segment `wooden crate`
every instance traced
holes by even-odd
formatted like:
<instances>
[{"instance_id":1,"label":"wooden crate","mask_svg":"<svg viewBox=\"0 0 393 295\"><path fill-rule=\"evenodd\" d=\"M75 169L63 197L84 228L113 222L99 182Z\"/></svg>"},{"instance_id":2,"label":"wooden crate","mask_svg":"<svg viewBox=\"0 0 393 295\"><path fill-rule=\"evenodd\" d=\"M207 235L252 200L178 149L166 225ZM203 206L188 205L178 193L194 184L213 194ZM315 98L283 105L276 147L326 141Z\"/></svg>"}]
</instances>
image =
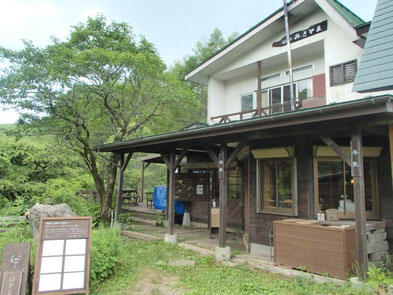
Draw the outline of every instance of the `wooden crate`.
<instances>
[{"instance_id":1,"label":"wooden crate","mask_svg":"<svg viewBox=\"0 0 393 295\"><path fill-rule=\"evenodd\" d=\"M345 279L351 272L356 250L355 227L338 228L330 226L328 222L318 222L302 220L283 220L274 222L274 237L275 263L301 269L305 268L308 271L320 274L329 274L334 277Z\"/></svg>"}]
</instances>

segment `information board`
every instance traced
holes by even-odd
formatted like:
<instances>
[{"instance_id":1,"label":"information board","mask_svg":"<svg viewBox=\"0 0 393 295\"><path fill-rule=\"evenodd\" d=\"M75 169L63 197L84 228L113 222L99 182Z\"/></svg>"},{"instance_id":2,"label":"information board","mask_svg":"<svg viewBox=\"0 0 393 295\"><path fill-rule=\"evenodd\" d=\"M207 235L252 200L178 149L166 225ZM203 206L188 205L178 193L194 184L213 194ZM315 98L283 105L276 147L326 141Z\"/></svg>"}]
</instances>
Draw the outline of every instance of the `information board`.
<instances>
[{"instance_id":1,"label":"information board","mask_svg":"<svg viewBox=\"0 0 393 295\"><path fill-rule=\"evenodd\" d=\"M33 285L33 294L73 294L88 293L90 268L90 254L92 217L59 217L57 218L42 218L40 224L39 243L37 251L37 255Z\"/></svg>"},{"instance_id":2,"label":"information board","mask_svg":"<svg viewBox=\"0 0 393 295\"><path fill-rule=\"evenodd\" d=\"M29 278L30 268L30 250L31 246L30 243L19 243L15 244L6 244L4 248L3 255L2 267L1 284L0 294L13 295L25 295L27 290L27 283Z\"/></svg>"},{"instance_id":3,"label":"information board","mask_svg":"<svg viewBox=\"0 0 393 295\"><path fill-rule=\"evenodd\" d=\"M176 175L176 179L175 190L176 200L181 201L209 201L210 193L210 174L206 173L180 173Z\"/></svg>"}]
</instances>

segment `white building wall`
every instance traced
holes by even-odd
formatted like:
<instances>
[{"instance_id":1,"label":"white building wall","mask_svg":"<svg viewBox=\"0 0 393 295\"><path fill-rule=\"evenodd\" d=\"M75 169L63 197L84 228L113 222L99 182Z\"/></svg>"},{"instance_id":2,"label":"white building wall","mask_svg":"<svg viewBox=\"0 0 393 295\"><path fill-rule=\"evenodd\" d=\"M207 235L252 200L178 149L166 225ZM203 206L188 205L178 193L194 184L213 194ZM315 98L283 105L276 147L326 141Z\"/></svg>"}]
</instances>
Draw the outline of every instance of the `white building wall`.
<instances>
[{"instance_id":1,"label":"white building wall","mask_svg":"<svg viewBox=\"0 0 393 295\"><path fill-rule=\"evenodd\" d=\"M356 59L358 64L360 63L363 50L362 48L352 42L341 28L329 18L328 20L329 24L329 28L326 35L325 42L325 70L328 77L329 77L330 66L341 64ZM327 78L326 82L327 98L327 104L341 102L373 96L388 94L393 94L393 91L385 92L387 91L368 93L361 93L352 92L353 87L353 83L349 83L342 85L330 87L330 82Z\"/></svg>"},{"instance_id":2,"label":"white building wall","mask_svg":"<svg viewBox=\"0 0 393 295\"><path fill-rule=\"evenodd\" d=\"M209 78L208 89L208 99L207 108L208 106L207 115L207 121L210 125L212 122L210 118L216 116L221 115L225 113L225 108L222 107L225 105L225 81L213 78Z\"/></svg>"},{"instance_id":3,"label":"white building wall","mask_svg":"<svg viewBox=\"0 0 393 295\"><path fill-rule=\"evenodd\" d=\"M285 34L284 27L281 32L267 39L257 46L251 49L247 53L240 56L212 75L209 79L208 88L208 122L212 124L211 117L225 114L241 112L241 95L256 91L257 83L256 62L262 61L262 77L280 73L280 77L262 82L262 88L265 89L289 83L289 78L285 73L287 69L287 47L272 47L272 43L281 39ZM328 20L328 30L311 37L292 43L293 58L294 68L311 64L315 65L312 69L294 74L294 81L308 78L325 72L326 90L326 100L328 104L384 94L393 94L393 92L379 92L360 94L352 92L353 83L330 87L329 72L329 67L356 59L360 63L362 48L353 43L349 35L338 25L321 9L317 9L311 14L291 26L291 32L303 30L317 23ZM235 72L244 73L237 76ZM307 55L307 51L312 52Z\"/></svg>"},{"instance_id":4,"label":"white building wall","mask_svg":"<svg viewBox=\"0 0 393 295\"><path fill-rule=\"evenodd\" d=\"M241 95L250 93L254 92L257 88L257 78L255 74L251 73L250 74L243 76L240 78L232 79L227 81L226 86L225 98L224 105L220 107L226 114L240 112L241 110Z\"/></svg>"}]
</instances>

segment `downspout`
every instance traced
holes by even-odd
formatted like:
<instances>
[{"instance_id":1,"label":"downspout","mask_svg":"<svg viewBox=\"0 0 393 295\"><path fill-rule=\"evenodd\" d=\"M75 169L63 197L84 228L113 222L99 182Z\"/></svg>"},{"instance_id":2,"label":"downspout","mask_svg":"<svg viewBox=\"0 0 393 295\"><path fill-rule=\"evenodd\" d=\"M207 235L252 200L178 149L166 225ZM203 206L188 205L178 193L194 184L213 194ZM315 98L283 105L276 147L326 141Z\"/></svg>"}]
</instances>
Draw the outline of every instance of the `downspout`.
<instances>
[{"instance_id":1,"label":"downspout","mask_svg":"<svg viewBox=\"0 0 393 295\"><path fill-rule=\"evenodd\" d=\"M293 112L298 104L297 98L296 100L293 89L294 82L293 79L293 72L292 55L290 37L288 13L287 1L283 0L284 8L283 6L284 11L285 25L286 34L287 46L287 55L289 72L290 86L290 93L291 109Z\"/></svg>"}]
</instances>

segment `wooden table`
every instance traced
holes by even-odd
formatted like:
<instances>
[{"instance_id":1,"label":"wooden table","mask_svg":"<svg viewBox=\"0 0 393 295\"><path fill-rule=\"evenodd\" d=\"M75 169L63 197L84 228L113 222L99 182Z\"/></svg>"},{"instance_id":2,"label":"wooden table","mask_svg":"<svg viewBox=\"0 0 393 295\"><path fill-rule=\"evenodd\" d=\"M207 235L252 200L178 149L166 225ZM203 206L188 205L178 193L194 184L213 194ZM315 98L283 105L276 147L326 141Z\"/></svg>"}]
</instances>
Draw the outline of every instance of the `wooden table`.
<instances>
[{"instance_id":1,"label":"wooden table","mask_svg":"<svg viewBox=\"0 0 393 295\"><path fill-rule=\"evenodd\" d=\"M127 205L132 205L136 206L139 205L140 197L138 194L138 191L134 189L125 189L123 190L122 199L122 204Z\"/></svg>"}]
</instances>

